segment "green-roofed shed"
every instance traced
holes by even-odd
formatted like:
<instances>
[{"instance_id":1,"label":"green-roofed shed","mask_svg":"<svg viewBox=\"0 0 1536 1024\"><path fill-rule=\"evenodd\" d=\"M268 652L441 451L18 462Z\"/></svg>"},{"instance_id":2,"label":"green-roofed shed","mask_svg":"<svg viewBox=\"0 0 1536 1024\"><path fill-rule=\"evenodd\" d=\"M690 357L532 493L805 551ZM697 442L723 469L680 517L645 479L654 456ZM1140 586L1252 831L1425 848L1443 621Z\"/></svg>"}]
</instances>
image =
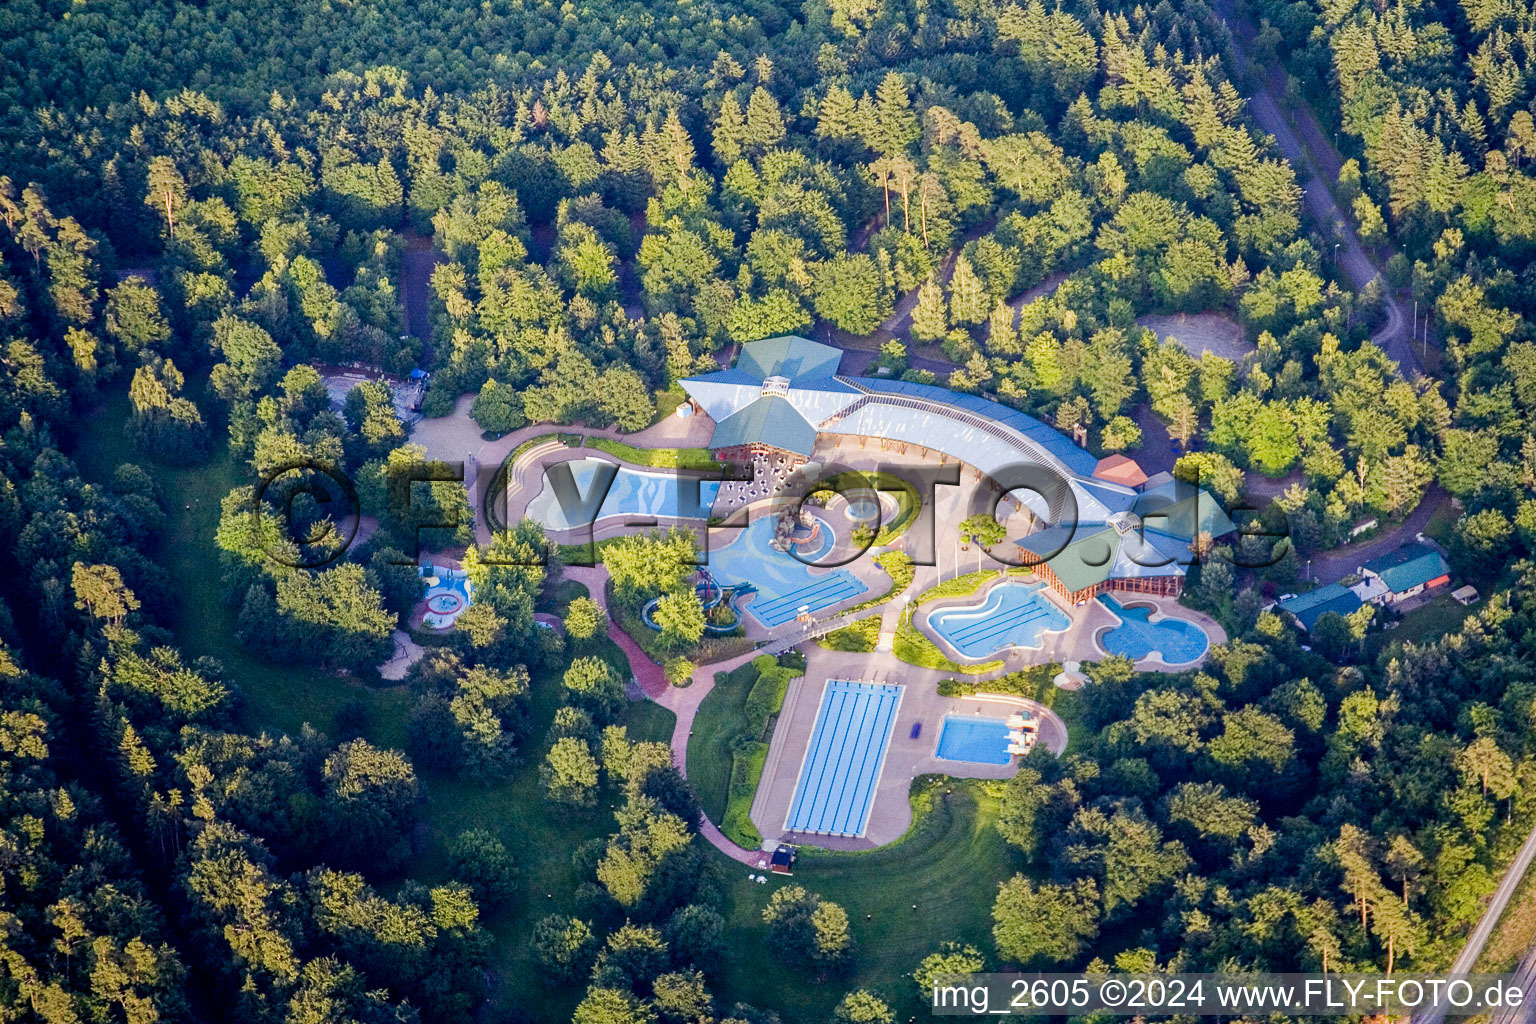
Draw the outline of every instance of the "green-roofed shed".
<instances>
[{"instance_id":1,"label":"green-roofed shed","mask_svg":"<svg viewBox=\"0 0 1536 1024\"><path fill-rule=\"evenodd\" d=\"M1450 583L1449 567L1438 551L1424 543L1410 543L1360 565L1360 572L1369 581L1379 580L1386 590L1380 598L1391 604L1414 596L1429 588Z\"/></svg>"}]
</instances>

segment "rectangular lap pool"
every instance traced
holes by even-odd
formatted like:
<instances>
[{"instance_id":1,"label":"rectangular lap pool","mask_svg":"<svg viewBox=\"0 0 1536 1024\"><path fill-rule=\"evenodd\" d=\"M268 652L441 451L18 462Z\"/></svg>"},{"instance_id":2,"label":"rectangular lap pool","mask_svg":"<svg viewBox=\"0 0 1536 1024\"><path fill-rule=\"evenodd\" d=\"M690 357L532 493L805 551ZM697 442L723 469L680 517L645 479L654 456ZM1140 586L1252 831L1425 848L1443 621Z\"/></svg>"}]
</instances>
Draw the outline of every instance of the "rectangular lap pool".
<instances>
[{"instance_id":1,"label":"rectangular lap pool","mask_svg":"<svg viewBox=\"0 0 1536 1024\"><path fill-rule=\"evenodd\" d=\"M992 765L1005 765L1009 763L1009 730L1006 720L973 716L947 715L944 720L935 756L940 759Z\"/></svg>"},{"instance_id":2,"label":"rectangular lap pool","mask_svg":"<svg viewBox=\"0 0 1536 1024\"><path fill-rule=\"evenodd\" d=\"M785 824L786 831L847 836L863 836L903 690L900 685L830 680L825 690Z\"/></svg>"}]
</instances>

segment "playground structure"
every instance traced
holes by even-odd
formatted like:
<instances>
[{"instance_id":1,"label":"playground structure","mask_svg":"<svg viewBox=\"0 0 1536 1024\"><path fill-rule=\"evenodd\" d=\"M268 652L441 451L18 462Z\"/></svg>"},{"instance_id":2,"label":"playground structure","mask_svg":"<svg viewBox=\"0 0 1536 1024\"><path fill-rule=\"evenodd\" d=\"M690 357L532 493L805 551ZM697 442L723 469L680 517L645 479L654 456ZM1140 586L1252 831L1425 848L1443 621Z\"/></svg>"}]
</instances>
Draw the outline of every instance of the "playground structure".
<instances>
[{"instance_id":1,"label":"playground structure","mask_svg":"<svg viewBox=\"0 0 1536 1024\"><path fill-rule=\"evenodd\" d=\"M418 572L428 588L424 599L425 609L421 624L428 629L444 631L454 627L458 616L473 603L473 586L463 569L440 565L426 564L418 567Z\"/></svg>"},{"instance_id":2,"label":"playground structure","mask_svg":"<svg viewBox=\"0 0 1536 1024\"><path fill-rule=\"evenodd\" d=\"M741 612L736 606L736 600L756 590L751 585L744 583L722 588L708 571L701 568L697 574L699 579L694 588L706 615L705 634L719 636L734 633L741 625ZM655 621L654 614L660 602L660 596L646 603L641 610L642 621L651 629L661 631L661 626ZM727 624L714 623L709 620L709 612L723 602L735 614L735 620Z\"/></svg>"}]
</instances>

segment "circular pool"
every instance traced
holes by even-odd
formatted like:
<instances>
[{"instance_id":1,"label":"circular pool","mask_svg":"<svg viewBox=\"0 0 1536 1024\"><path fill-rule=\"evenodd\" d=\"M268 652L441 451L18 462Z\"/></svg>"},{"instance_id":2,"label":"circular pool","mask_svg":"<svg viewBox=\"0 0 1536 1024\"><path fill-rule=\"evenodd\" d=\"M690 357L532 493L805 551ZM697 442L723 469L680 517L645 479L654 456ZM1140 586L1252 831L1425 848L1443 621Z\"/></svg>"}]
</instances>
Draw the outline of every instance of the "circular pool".
<instances>
[{"instance_id":1,"label":"circular pool","mask_svg":"<svg viewBox=\"0 0 1536 1024\"><path fill-rule=\"evenodd\" d=\"M455 594L444 592L429 596L426 602L428 610L433 613L445 615L455 613L463 608L463 600Z\"/></svg>"},{"instance_id":2,"label":"circular pool","mask_svg":"<svg viewBox=\"0 0 1536 1024\"><path fill-rule=\"evenodd\" d=\"M848 518L856 522L871 522L879 516L879 504L875 499L861 498L849 502L845 512Z\"/></svg>"}]
</instances>

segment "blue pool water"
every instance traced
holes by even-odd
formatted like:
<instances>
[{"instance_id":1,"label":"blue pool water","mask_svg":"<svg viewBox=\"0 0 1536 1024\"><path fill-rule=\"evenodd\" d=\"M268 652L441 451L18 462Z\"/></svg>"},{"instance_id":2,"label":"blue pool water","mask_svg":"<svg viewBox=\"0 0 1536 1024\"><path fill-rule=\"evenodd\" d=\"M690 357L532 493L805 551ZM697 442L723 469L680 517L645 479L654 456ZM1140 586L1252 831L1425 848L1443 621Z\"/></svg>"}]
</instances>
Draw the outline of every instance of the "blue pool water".
<instances>
[{"instance_id":1,"label":"blue pool water","mask_svg":"<svg viewBox=\"0 0 1536 1024\"><path fill-rule=\"evenodd\" d=\"M620 465L599 505L594 485L600 467L614 465L605 460L590 458L567 462L580 497L575 507L563 508L557 498L547 469L543 490L528 504L527 515L550 529L562 530L586 525L604 517L624 516L684 519L708 519L720 485L719 481L699 481L696 504L677 476L665 473L640 471Z\"/></svg>"},{"instance_id":2,"label":"blue pool water","mask_svg":"<svg viewBox=\"0 0 1536 1024\"><path fill-rule=\"evenodd\" d=\"M785 825L786 831L851 836L864 834L903 689L900 685L863 683L831 679L827 684Z\"/></svg>"},{"instance_id":3,"label":"blue pool water","mask_svg":"<svg viewBox=\"0 0 1536 1024\"><path fill-rule=\"evenodd\" d=\"M1151 609L1145 607L1127 608L1108 595L1102 595L1098 598L1110 611L1122 620L1122 624L1109 629L1100 636L1100 643L1107 652L1139 660L1154 652L1158 653L1164 662L1172 666L1196 661L1209 648L1209 641L1204 631L1194 624L1178 618L1165 618L1157 622L1148 621Z\"/></svg>"},{"instance_id":4,"label":"blue pool water","mask_svg":"<svg viewBox=\"0 0 1536 1024\"><path fill-rule=\"evenodd\" d=\"M1039 647L1043 632L1065 630L1070 620L1040 592L1043 585L1008 582L994 586L981 604L948 608L933 612L927 620L927 627L965 658L979 660L991 657L1010 647Z\"/></svg>"},{"instance_id":5,"label":"blue pool water","mask_svg":"<svg viewBox=\"0 0 1536 1024\"><path fill-rule=\"evenodd\" d=\"M972 716L948 715L944 720L935 755L940 759L994 765L1009 764L1008 741L1009 729L1004 719L986 718Z\"/></svg>"},{"instance_id":6,"label":"blue pool water","mask_svg":"<svg viewBox=\"0 0 1536 1024\"><path fill-rule=\"evenodd\" d=\"M814 570L792 555L775 549L771 544L776 516L763 516L741 531L718 531L713 536L715 543L725 540L724 546L712 547L706 557L711 574L723 586L749 584L758 592L743 608L765 627L778 626L795 618L800 607L805 605L813 613L866 592L867 587L846 570ZM822 531L823 539L818 545L817 558L833 545L830 529L823 522ZM804 552L801 557L812 558L812 552Z\"/></svg>"}]
</instances>

